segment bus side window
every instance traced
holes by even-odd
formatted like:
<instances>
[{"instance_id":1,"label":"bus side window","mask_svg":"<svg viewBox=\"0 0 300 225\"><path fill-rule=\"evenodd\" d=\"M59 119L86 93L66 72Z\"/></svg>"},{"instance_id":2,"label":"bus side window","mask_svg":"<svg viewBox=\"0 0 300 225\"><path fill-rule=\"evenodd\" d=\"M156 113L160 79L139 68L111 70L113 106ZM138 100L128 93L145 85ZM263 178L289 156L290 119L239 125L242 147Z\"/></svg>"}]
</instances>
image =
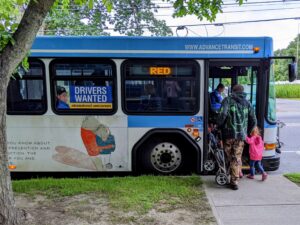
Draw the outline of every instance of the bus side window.
<instances>
[{"instance_id":1,"label":"bus side window","mask_svg":"<svg viewBox=\"0 0 300 225\"><path fill-rule=\"evenodd\" d=\"M199 98L200 94L198 65L194 61L188 60L183 61L173 60L159 60L146 59L142 60L128 60L123 63L123 83L125 92L123 96L124 110L127 114L165 114L194 114L198 112L199 108Z\"/></svg>"},{"instance_id":2,"label":"bus side window","mask_svg":"<svg viewBox=\"0 0 300 225\"><path fill-rule=\"evenodd\" d=\"M43 65L41 61L33 60L29 60L29 71L24 74L22 78L18 77L11 78L8 86L7 93L7 114L17 114L21 115L30 114L44 114L47 108L45 88L45 76L44 69Z\"/></svg>"},{"instance_id":3,"label":"bus side window","mask_svg":"<svg viewBox=\"0 0 300 225\"><path fill-rule=\"evenodd\" d=\"M20 86L20 84L18 80L11 80L9 83L7 91L7 105L8 111L20 110L20 104L22 104L24 100L20 92L21 91ZM21 107L21 111L24 111L25 109L26 108L22 109Z\"/></svg>"},{"instance_id":4,"label":"bus side window","mask_svg":"<svg viewBox=\"0 0 300 225\"><path fill-rule=\"evenodd\" d=\"M79 59L55 59L50 64L52 92L52 108L55 113L60 114L76 114L80 115L93 114L113 114L116 110L116 83L115 66L113 62L109 60L87 59Z\"/></svg>"}]
</instances>

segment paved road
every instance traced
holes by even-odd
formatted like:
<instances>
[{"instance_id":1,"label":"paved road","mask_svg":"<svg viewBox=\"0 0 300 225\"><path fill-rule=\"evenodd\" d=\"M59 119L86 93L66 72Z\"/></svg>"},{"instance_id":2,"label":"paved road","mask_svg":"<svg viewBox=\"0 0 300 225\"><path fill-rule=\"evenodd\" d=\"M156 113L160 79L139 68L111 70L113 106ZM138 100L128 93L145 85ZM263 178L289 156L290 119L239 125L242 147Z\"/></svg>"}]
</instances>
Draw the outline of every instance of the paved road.
<instances>
[{"instance_id":1,"label":"paved road","mask_svg":"<svg viewBox=\"0 0 300 225\"><path fill-rule=\"evenodd\" d=\"M278 119L286 123L286 127L282 128L280 132L281 139L285 144L282 149L281 160L281 165L278 171L274 172L276 174L281 174L291 172L300 172L300 101L294 100L277 99L277 115Z\"/></svg>"}]
</instances>

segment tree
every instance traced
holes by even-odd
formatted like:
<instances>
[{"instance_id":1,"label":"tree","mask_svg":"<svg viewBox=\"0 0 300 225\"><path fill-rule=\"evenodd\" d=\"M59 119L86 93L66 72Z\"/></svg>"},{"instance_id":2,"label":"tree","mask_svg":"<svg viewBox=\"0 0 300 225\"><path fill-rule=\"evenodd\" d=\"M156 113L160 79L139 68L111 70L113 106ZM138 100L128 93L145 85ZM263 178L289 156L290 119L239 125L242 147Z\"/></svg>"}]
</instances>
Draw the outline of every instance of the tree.
<instances>
[{"instance_id":1,"label":"tree","mask_svg":"<svg viewBox=\"0 0 300 225\"><path fill-rule=\"evenodd\" d=\"M279 60L275 60L275 81L283 81L288 80L288 65L290 62L290 60L286 59L277 59ZM299 37L300 39L300 33L294 40L290 42L287 48L283 49L276 50L274 53L275 56L297 56L297 42ZM300 70L299 66L298 69L298 75L300 71ZM298 66L300 61L300 60L298 60Z\"/></svg>"},{"instance_id":2,"label":"tree","mask_svg":"<svg viewBox=\"0 0 300 225\"><path fill-rule=\"evenodd\" d=\"M167 36L172 35L172 30L167 26L165 21L155 19L153 11L157 11L157 6L150 1L152 0L130 0L120 1L114 0L115 11L115 15L112 20L112 24L114 24L114 30L120 32L118 33L129 35L127 36L132 36L136 35L140 36L144 34L145 30L148 30L152 35L159 36Z\"/></svg>"},{"instance_id":3,"label":"tree","mask_svg":"<svg viewBox=\"0 0 300 225\"><path fill-rule=\"evenodd\" d=\"M53 5L56 7L62 7L63 10L67 10L71 0L0 0L1 5L0 10L0 49L1 53L0 58L0 194L0 224L5 225L10 225L21 224L25 214L16 209L12 189L9 170L8 169L8 159L6 135L6 100L7 88L10 77L17 67L27 55L31 47L35 37L42 25L43 21ZM200 20L206 18L212 22L215 18L216 14L221 11L222 0L185 0L176 0L173 5L175 11L173 16L183 16L193 14L197 16ZM92 9L97 0L74 0L75 3L81 5L88 4L89 8ZM113 1L107 0L102 0L103 3L107 9L112 7ZM128 7L136 7L129 2L128 2ZM24 13L20 14L21 9L25 9ZM20 24L17 23L19 17L21 19ZM241 4L243 0L237 0ZM138 15L138 10L134 9Z\"/></svg>"},{"instance_id":4,"label":"tree","mask_svg":"<svg viewBox=\"0 0 300 225\"><path fill-rule=\"evenodd\" d=\"M92 10L87 6L79 6L72 2L70 4L69 11L64 10L60 7L58 7L49 14L46 18L43 27L43 34L48 35L110 35L110 33L106 31L109 26L114 28L109 28L116 32L130 36L135 35L141 36L146 32L156 36L168 36L172 35L172 30L167 26L165 21L156 19L154 13L158 7L149 0L125 0L121 1L113 0L114 8L113 13L109 13L101 1L96 1Z\"/></svg>"},{"instance_id":5,"label":"tree","mask_svg":"<svg viewBox=\"0 0 300 225\"><path fill-rule=\"evenodd\" d=\"M79 5L72 1L69 5L68 10L64 9L61 5L52 10L46 18L43 25L41 32L46 35L99 35L109 35L109 33L105 31L107 21L109 24L111 20L111 16L102 2L95 2L92 10L86 5Z\"/></svg>"},{"instance_id":6,"label":"tree","mask_svg":"<svg viewBox=\"0 0 300 225\"><path fill-rule=\"evenodd\" d=\"M12 192L12 188L8 168L8 158L6 136L6 91L10 77L14 70L27 54L39 29L42 24L43 20L53 4L55 0L35 1L30 1L25 11L21 21L17 29L16 21L18 13L15 11L15 7L27 2L24 1L18 1L2 0L1 15L1 40L0 71L0 150L0 194L1 192L0 201L0 224L6 225L17 224L21 224L23 217L22 213L16 209ZM11 36L10 31L14 32Z\"/></svg>"}]
</instances>

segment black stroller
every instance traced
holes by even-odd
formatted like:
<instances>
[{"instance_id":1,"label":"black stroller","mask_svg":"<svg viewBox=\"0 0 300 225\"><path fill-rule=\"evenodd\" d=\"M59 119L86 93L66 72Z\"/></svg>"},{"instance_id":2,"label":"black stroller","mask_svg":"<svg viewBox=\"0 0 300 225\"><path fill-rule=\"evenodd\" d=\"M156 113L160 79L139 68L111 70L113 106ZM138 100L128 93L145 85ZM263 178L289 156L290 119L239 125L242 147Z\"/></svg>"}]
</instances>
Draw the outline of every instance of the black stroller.
<instances>
[{"instance_id":1,"label":"black stroller","mask_svg":"<svg viewBox=\"0 0 300 225\"><path fill-rule=\"evenodd\" d=\"M223 186L224 185L228 184L229 180L229 176L227 162L226 162L224 150L221 148L221 144L218 131L216 129L212 129L212 131L208 133L208 157L204 164L204 168L208 171L213 171L215 168L217 163L218 168L215 179L216 183Z\"/></svg>"}]
</instances>

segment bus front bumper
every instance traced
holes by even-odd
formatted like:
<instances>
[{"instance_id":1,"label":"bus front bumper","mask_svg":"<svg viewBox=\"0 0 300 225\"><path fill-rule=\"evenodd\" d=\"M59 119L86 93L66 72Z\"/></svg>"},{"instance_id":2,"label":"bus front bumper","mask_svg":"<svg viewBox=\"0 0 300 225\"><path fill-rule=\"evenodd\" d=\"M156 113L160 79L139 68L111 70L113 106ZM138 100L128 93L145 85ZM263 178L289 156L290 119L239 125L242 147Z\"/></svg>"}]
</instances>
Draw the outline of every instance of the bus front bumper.
<instances>
[{"instance_id":1,"label":"bus front bumper","mask_svg":"<svg viewBox=\"0 0 300 225\"><path fill-rule=\"evenodd\" d=\"M263 157L262 162L263 165L265 170L268 171L274 171L278 169L280 164L280 154L276 153L275 156L269 157Z\"/></svg>"}]
</instances>

